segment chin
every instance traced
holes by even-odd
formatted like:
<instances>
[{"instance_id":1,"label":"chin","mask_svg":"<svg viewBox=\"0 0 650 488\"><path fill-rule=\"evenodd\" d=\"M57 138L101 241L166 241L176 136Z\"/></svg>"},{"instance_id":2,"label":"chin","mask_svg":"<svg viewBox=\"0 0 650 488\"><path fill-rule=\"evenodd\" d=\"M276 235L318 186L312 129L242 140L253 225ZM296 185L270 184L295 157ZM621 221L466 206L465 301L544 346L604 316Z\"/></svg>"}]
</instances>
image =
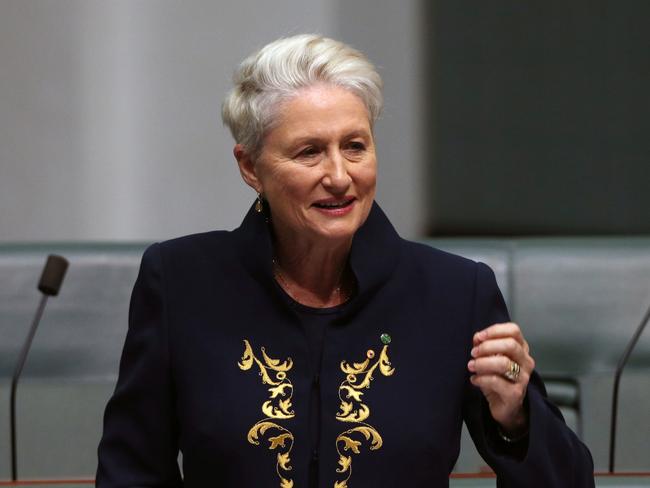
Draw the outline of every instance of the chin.
<instances>
[{"instance_id":1,"label":"chin","mask_svg":"<svg viewBox=\"0 0 650 488\"><path fill-rule=\"evenodd\" d=\"M352 239L357 230L358 230L359 226L351 225L350 224L343 226L336 226L324 228L319 228L315 230L315 234L321 239L336 242L340 242Z\"/></svg>"}]
</instances>

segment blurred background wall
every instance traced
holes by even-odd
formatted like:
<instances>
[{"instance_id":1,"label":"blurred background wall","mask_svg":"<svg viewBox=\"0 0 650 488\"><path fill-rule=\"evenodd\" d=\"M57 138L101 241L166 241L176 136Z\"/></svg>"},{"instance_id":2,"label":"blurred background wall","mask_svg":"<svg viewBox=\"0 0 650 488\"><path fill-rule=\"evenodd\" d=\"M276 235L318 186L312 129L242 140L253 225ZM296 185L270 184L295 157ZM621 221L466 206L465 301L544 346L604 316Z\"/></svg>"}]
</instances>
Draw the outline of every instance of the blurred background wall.
<instances>
[{"instance_id":1,"label":"blurred background wall","mask_svg":"<svg viewBox=\"0 0 650 488\"><path fill-rule=\"evenodd\" d=\"M233 142L220 120L220 104L230 85L231 73L242 58L271 39L302 32L319 32L345 41L366 52L377 65L386 82L386 109L377 129L380 168L378 200L403 236L444 235L622 234L650 233L650 193L648 189L650 52L650 2L599 0L533 3L504 0L481 2L466 0L277 0L273 2L193 0L3 0L0 4L0 242L47 240L155 240L203 230L236 227L254 196L241 180L231 153Z\"/></svg>"},{"instance_id":2,"label":"blurred background wall","mask_svg":"<svg viewBox=\"0 0 650 488\"><path fill-rule=\"evenodd\" d=\"M650 30L646 19L650 18L650 2L639 0L581 0L543 2L440 0L426 3L425 17L430 22L425 45L434 47L426 78L433 81L432 96L427 98L426 127L433 127L434 141L429 176L428 207L435 211L429 231L438 234L542 235L650 233Z\"/></svg>"},{"instance_id":3,"label":"blurred background wall","mask_svg":"<svg viewBox=\"0 0 650 488\"><path fill-rule=\"evenodd\" d=\"M277 37L311 31L341 39L368 53L386 80L386 111L377 128L380 170L378 199L403 234L415 237L425 226L423 160L419 139L421 50L418 1L363 0L349 3L342 0L211 1L127 0L3 0L0 4L0 241L69 240L151 240L219 228L236 228L255 195L241 180L232 153L233 140L220 119L220 103L229 88L234 67L248 54Z\"/></svg>"}]
</instances>

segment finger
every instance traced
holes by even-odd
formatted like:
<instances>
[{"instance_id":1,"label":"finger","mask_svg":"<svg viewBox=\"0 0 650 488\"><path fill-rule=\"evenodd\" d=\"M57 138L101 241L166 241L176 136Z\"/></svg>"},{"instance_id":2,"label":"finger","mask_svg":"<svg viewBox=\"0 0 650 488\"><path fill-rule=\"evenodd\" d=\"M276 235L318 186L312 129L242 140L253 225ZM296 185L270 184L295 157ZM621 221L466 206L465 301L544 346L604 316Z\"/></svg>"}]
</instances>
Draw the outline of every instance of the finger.
<instances>
[{"instance_id":1,"label":"finger","mask_svg":"<svg viewBox=\"0 0 650 488\"><path fill-rule=\"evenodd\" d=\"M477 358L496 355L503 355L519 363L521 367L532 369L532 359L525 351L522 345L513 338L508 336L508 338L488 340L472 348L471 352L471 356L476 359Z\"/></svg>"},{"instance_id":2,"label":"finger","mask_svg":"<svg viewBox=\"0 0 650 488\"><path fill-rule=\"evenodd\" d=\"M518 324L512 322L495 324L475 333L473 337L473 342L475 346L489 339L511 337L515 338L519 343L523 345L525 341L521 330Z\"/></svg>"},{"instance_id":3,"label":"finger","mask_svg":"<svg viewBox=\"0 0 650 488\"><path fill-rule=\"evenodd\" d=\"M506 356L498 355L496 356L489 356L470 360L467 366L469 371L475 373L480 376L483 375L498 375L503 376L510 368L511 359ZM522 367L517 381L527 384L529 379L529 373Z\"/></svg>"},{"instance_id":4,"label":"finger","mask_svg":"<svg viewBox=\"0 0 650 488\"><path fill-rule=\"evenodd\" d=\"M502 403L513 405L519 404L525 395L527 387L527 382L521 381L513 383L502 376L498 374L490 374L486 375L474 375L469 378L473 385L478 387L481 391L488 399L498 397Z\"/></svg>"}]
</instances>

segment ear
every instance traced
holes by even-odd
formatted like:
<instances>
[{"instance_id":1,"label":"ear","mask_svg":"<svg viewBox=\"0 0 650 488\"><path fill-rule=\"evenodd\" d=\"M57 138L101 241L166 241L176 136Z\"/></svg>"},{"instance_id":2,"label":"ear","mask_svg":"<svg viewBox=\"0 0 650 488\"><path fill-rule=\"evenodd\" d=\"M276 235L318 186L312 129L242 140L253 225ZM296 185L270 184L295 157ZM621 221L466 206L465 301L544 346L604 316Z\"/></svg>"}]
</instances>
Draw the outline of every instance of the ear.
<instances>
[{"instance_id":1,"label":"ear","mask_svg":"<svg viewBox=\"0 0 650 488\"><path fill-rule=\"evenodd\" d=\"M245 182L258 193L262 193L262 186L256 174L256 170L255 165L250 153L246 150L244 146L240 144L236 144L233 149L233 153L239 167L240 173Z\"/></svg>"}]
</instances>

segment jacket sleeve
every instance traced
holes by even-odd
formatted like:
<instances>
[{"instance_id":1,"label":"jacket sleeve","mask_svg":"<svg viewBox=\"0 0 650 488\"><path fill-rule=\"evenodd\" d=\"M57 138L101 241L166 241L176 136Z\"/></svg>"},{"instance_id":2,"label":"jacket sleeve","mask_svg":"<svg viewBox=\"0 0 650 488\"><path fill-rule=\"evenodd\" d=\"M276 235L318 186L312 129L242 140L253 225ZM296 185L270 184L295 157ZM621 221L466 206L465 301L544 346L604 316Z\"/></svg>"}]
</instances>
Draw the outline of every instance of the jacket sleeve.
<instances>
[{"instance_id":1,"label":"jacket sleeve","mask_svg":"<svg viewBox=\"0 0 650 488\"><path fill-rule=\"evenodd\" d=\"M491 417L487 402L479 389L467 381L463 411L464 418L474 442L480 454L496 473L498 487L524 487L585 488L594 486L593 463L589 450L566 425L560 412L547 398L543 383L538 373L534 372L529 382L525 405L528 410L529 420L528 436L512 447L497 436L496 423ZM475 296L475 318L472 333L493 324L511 321L491 268L479 262L477 269Z\"/></svg>"},{"instance_id":2,"label":"jacket sleeve","mask_svg":"<svg viewBox=\"0 0 650 488\"><path fill-rule=\"evenodd\" d=\"M107 406L104 417L103 435L98 450L98 469L96 477L96 486L101 488L126 487L183 487L177 461L178 451L178 427L176 421L165 310L166 306L163 276L159 245L155 244L145 252L132 294L129 312L129 327L121 359L118 382L114 393Z\"/></svg>"}]
</instances>

